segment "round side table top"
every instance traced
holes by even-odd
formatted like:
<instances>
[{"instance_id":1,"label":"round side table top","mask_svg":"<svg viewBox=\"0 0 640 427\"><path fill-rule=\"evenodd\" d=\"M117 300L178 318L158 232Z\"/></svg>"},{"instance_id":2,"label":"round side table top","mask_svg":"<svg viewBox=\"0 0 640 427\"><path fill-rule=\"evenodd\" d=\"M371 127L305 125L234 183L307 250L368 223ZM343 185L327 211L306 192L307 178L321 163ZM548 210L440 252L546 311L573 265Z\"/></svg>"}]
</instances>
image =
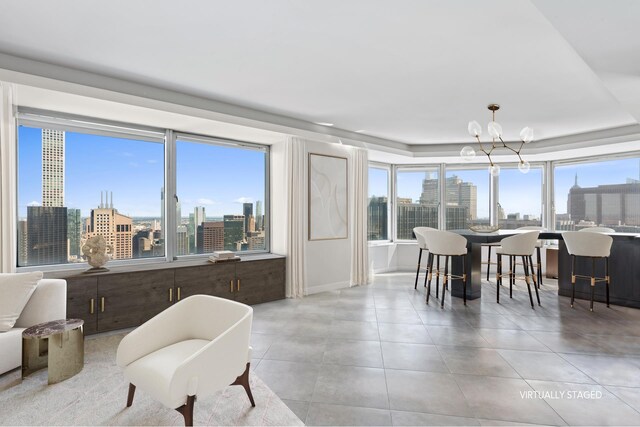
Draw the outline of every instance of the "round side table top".
<instances>
[{"instance_id":1,"label":"round side table top","mask_svg":"<svg viewBox=\"0 0 640 427\"><path fill-rule=\"evenodd\" d=\"M56 320L38 324L25 329L22 333L22 338L40 338L78 328L84 324L84 320L80 319L59 319L61 320Z\"/></svg>"}]
</instances>

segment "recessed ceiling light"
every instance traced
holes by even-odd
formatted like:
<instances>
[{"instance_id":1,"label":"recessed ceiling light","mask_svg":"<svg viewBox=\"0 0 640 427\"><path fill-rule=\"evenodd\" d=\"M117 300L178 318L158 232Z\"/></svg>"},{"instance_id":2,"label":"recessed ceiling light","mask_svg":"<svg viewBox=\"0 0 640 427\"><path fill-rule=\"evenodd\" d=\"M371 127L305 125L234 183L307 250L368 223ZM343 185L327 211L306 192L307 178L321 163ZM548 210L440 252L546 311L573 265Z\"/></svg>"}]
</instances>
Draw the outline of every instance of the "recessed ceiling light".
<instances>
[{"instance_id":1,"label":"recessed ceiling light","mask_svg":"<svg viewBox=\"0 0 640 427\"><path fill-rule=\"evenodd\" d=\"M325 122L316 122L314 123L319 125L326 126L334 126L334 124L333 123Z\"/></svg>"}]
</instances>

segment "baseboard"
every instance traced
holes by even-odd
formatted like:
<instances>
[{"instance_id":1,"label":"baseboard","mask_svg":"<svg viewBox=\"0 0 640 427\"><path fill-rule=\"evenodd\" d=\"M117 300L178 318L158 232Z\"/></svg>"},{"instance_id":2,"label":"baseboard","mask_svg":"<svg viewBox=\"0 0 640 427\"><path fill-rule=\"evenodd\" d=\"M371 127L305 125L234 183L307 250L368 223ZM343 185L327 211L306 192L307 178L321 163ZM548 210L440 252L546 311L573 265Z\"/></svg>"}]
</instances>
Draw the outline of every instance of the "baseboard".
<instances>
[{"instance_id":1,"label":"baseboard","mask_svg":"<svg viewBox=\"0 0 640 427\"><path fill-rule=\"evenodd\" d=\"M312 287L305 290L305 295L310 295L322 292L331 291L348 288L350 287L350 281L341 281Z\"/></svg>"}]
</instances>

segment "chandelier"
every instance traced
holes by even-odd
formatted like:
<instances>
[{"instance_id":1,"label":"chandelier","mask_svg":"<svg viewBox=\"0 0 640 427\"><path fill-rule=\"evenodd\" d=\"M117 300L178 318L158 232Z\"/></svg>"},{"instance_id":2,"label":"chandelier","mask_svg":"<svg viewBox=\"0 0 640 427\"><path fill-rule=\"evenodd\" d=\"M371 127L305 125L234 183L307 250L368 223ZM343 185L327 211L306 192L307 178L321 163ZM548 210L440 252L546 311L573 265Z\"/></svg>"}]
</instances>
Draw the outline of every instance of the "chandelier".
<instances>
[{"instance_id":1,"label":"chandelier","mask_svg":"<svg viewBox=\"0 0 640 427\"><path fill-rule=\"evenodd\" d=\"M491 176L498 176L500 173L500 166L494 163L491 156L495 149L508 149L517 155L519 160L518 169L523 173L528 173L530 169L530 165L528 161L522 159L520 154L524 144L531 142L533 139L533 129L529 127L525 127L521 130L520 135L521 142L516 150L506 144L502 137L502 128L500 124L495 121L495 113L501 107L497 104L490 104L486 107L492 112L492 121L487 125L487 130L492 139L491 144L487 143L484 145L480 140L480 136L482 132L482 126L476 121L471 121L468 125L468 131L471 136L475 137L479 146L479 150L485 154L488 158L490 165L488 169ZM476 155L476 150L470 146L466 146L461 149L460 155L463 161L471 161Z\"/></svg>"}]
</instances>

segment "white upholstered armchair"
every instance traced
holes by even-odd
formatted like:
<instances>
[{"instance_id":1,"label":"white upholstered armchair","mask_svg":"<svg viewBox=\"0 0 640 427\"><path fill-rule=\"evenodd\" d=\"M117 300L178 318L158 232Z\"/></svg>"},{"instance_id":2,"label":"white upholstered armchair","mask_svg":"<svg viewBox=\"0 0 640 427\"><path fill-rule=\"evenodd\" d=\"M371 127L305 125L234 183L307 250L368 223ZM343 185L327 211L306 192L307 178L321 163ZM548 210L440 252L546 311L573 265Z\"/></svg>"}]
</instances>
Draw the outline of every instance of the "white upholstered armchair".
<instances>
[{"instance_id":1,"label":"white upholstered armchair","mask_svg":"<svg viewBox=\"0 0 640 427\"><path fill-rule=\"evenodd\" d=\"M230 385L243 385L251 403L255 406L249 385L250 353L250 339L253 308L230 300L204 295L195 295L184 299L154 317L124 337L117 350L117 364L124 369L124 375L130 383L127 406L131 406L136 387L140 387L167 407L174 408L185 416L185 425L192 425L195 397L209 395Z\"/></svg>"}]
</instances>

